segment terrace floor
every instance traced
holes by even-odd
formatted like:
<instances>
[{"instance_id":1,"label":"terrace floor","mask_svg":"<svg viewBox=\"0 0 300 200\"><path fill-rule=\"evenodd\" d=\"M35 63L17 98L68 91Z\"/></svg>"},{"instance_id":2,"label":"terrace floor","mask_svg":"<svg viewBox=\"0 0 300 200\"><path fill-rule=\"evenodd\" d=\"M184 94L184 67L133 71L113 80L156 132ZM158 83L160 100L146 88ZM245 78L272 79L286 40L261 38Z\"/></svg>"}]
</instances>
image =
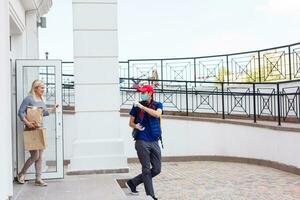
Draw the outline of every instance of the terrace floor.
<instances>
[{"instance_id":1,"label":"terrace floor","mask_svg":"<svg viewBox=\"0 0 300 200\"><path fill-rule=\"evenodd\" d=\"M154 179L154 184L157 196L161 199L166 200L228 200L300 200L300 176L270 168L253 165L245 164L222 162L197 161L191 162L167 162L163 163L162 173ZM129 174L95 175L66 176L64 180L54 180L48 181L48 187L42 188L34 186L32 182L29 182L24 185L14 185L14 200L93 200L97 199L102 200L146 200L143 185L137 187L141 194L138 197L130 196L126 189L120 187L116 180L119 179L126 179L140 173L140 165L137 163L129 164L130 170Z\"/></svg>"}]
</instances>

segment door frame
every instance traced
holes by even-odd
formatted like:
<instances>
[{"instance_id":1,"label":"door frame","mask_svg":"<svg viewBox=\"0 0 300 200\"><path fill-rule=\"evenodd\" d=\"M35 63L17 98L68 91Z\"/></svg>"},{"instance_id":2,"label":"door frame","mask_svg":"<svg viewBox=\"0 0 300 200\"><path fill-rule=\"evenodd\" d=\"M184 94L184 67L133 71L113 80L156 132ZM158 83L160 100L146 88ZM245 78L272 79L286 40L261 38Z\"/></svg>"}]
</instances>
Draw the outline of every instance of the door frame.
<instances>
[{"instance_id":1,"label":"door frame","mask_svg":"<svg viewBox=\"0 0 300 200\"><path fill-rule=\"evenodd\" d=\"M64 178L64 161L63 130L62 95L62 60L49 60L27 59L18 59L15 61L16 83L15 81L16 91L16 112L18 112L18 109L24 97L22 96L24 95L23 86L19 87L23 82L23 68L27 66L28 67L43 67L55 66L55 89L56 103L58 103L60 107L55 111L56 117L55 121L56 127L56 165L56 171L52 172L42 172L42 179L57 179ZM24 164L25 160L25 153L23 139L21 135L23 131L23 124L18 118L16 113L16 150L17 172L19 173ZM26 179L29 180L35 179L35 175L32 173L26 175Z\"/></svg>"}]
</instances>

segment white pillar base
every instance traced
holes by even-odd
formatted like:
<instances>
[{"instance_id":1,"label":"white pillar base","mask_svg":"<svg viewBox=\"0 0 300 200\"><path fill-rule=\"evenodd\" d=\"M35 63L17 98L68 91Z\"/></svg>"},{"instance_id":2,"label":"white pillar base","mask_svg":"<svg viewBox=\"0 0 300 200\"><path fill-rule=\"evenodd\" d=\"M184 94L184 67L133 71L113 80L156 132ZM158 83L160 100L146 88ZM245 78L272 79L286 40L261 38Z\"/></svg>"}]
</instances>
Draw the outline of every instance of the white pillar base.
<instances>
[{"instance_id":1,"label":"white pillar base","mask_svg":"<svg viewBox=\"0 0 300 200\"><path fill-rule=\"evenodd\" d=\"M106 139L104 140L85 140L77 141L73 144L74 156L71 160L69 167L68 172L80 171L97 170L124 169L128 169L127 162L127 158L124 154L123 140L119 139ZM89 152L88 157L87 152Z\"/></svg>"}]
</instances>

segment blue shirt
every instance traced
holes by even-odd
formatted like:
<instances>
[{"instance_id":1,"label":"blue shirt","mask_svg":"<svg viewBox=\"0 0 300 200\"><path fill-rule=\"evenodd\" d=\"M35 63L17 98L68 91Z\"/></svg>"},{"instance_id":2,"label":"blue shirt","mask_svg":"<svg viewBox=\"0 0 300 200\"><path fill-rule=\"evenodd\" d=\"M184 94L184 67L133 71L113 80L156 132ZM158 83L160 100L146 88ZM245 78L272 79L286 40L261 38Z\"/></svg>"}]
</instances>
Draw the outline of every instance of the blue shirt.
<instances>
[{"instance_id":1,"label":"blue shirt","mask_svg":"<svg viewBox=\"0 0 300 200\"><path fill-rule=\"evenodd\" d=\"M160 120L160 118L157 118L150 115L146 112L144 112L144 114L143 118L141 118L141 114L138 112L143 112L140 108L136 107L133 106L129 114L134 117L135 117L135 124L140 123L145 129L142 131L135 129L136 133L135 140L140 140L152 142L153 141L158 141L161 135ZM154 101L153 102L150 108L155 109L153 110L161 109L162 111L163 107L162 103Z\"/></svg>"},{"instance_id":2,"label":"blue shirt","mask_svg":"<svg viewBox=\"0 0 300 200\"><path fill-rule=\"evenodd\" d=\"M21 105L18 111L18 115L21 121L23 120L26 115L28 105L29 106L41 107L43 110L43 116L49 116L49 114L48 110L44 101L37 101L33 98L34 97L30 95L28 96L23 100Z\"/></svg>"}]
</instances>

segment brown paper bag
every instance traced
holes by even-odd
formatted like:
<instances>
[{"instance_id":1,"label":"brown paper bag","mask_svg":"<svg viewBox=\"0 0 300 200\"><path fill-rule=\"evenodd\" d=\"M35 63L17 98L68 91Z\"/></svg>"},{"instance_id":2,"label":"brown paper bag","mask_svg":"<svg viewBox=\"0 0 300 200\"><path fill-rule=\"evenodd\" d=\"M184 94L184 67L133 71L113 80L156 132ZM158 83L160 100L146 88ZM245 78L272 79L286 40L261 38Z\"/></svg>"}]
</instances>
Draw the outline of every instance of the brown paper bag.
<instances>
[{"instance_id":1,"label":"brown paper bag","mask_svg":"<svg viewBox=\"0 0 300 200\"><path fill-rule=\"evenodd\" d=\"M29 129L25 128L24 133L24 144L25 150L39 150L44 149L47 147L47 143L46 130L45 128Z\"/></svg>"},{"instance_id":2,"label":"brown paper bag","mask_svg":"<svg viewBox=\"0 0 300 200\"><path fill-rule=\"evenodd\" d=\"M41 127L42 123L42 117L43 109L41 108L28 106L27 108L27 112L26 117L29 122L33 122L36 128L37 127Z\"/></svg>"}]
</instances>

